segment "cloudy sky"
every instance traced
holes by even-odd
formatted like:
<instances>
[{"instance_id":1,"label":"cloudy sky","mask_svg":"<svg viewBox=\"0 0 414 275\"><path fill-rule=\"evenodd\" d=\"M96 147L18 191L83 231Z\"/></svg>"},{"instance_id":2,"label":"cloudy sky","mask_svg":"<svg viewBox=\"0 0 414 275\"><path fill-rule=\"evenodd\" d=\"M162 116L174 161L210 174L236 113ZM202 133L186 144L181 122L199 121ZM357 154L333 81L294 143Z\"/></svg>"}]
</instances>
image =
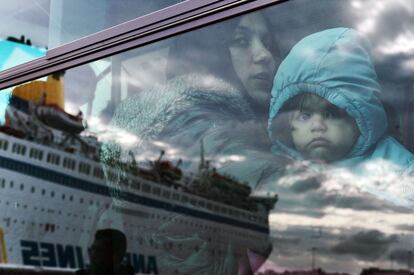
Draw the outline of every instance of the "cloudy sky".
<instances>
[{"instance_id":1,"label":"cloudy sky","mask_svg":"<svg viewBox=\"0 0 414 275\"><path fill-rule=\"evenodd\" d=\"M270 216L271 236L274 248L268 264L282 268L297 269L309 269L311 265L312 247L316 257L316 265L326 270L357 273L362 269L370 266L403 268L407 266L408 251L413 250L414 234L413 203L401 190L394 190L393 184L411 184L408 179L401 180L393 175L383 174L389 185L375 187L389 192L372 192L375 180L369 177L358 179L350 178L346 171L331 170L327 169L321 174L304 174L298 181L298 174L274 184L270 183L266 188L279 194L280 201ZM413 125L412 113L404 107L409 100L413 100L414 47L414 0L293 0L268 9L274 28L274 35L284 56L296 42L308 34L332 27L352 27L366 34L371 42L379 77L384 87L384 99L399 112L399 117L406 117L405 122L396 119L394 126L398 133L403 125ZM66 25L63 18L61 23L51 12L49 0L13 1L1 6L0 38L24 35L32 40L33 44L40 47L58 44L63 41L80 35L71 30L80 29L85 33L98 30L105 23L85 24L86 28ZM123 69L127 76L121 81L142 79L146 82L156 83L165 79L148 68L148 59L154 61L152 50L143 50L140 57L128 58L139 52L123 56ZM94 102L102 110L110 99L110 92L114 79L100 74L109 66L103 61L90 65L98 78L91 89L99 89L101 102ZM73 89L67 96L69 105L85 104L86 99L82 101L82 96L92 98L97 95L86 95L80 84L84 85L86 70L78 68L67 74L77 80L66 84L68 89ZM137 138L115 128L107 127L97 116L91 117L90 124L105 141L108 135L133 144ZM410 149L414 149L413 135L406 130L403 140ZM167 149L167 153L179 156L181 152L173 151L168 144L157 143L158 148ZM140 156L146 159L155 157L159 153L153 151ZM66 38L56 38L56 34L66 34ZM252 135L252 131L246 129L246 134ZM389 165L373 163L379 167ZM165 51L157 49L165 56ZM129 13L127 19L133 18Z\"/></svg>"},{"instance_id":2,"label":"cloudy sky","mask_svg":"<svg viewBox=\"0 0 414 275\"><path fill-rule=\"evenodd\" d=\"M349 171L326 169L320 173L296 174L265 186L266 190L278 192L280 200L270 216L271 236L274 248L267 266L279 269L310 269L313 249L317 266L329 271L359 273L361 269L375 266L383 268L406 268L409 251L413 250L414 240L413 198L406 195L403 190L410 190L412 183L409 179L401 179L393 173L387 173L390 163L371 163L372 174L380 175L383 185L378 185L378 178L370 177L370 172L360 178L353 178ZM382 1L370 0L298 0L287 2L267 10L275 27L274 34L283 55L287 54L290 48L304 36L327 28L338 27L352 27L367 35L371 42L374 61L377 67L379 77L384 87L384 99L399 112L403 111L408 98L412 98L414 62L414 0L386 0ZM183 153L167 143L156 143L157 150L148 150L137 157L150 158L157 155L159 148L165 149L171 158L181 157ZM398 119L390 122L399 134L402 122ZM410 135L405 129L405 144L411 148ZM244 133L254 138L255 132L248 128ZM131 67L131 76L142 74ZM157 75L148 75L156 83ZM405 110L410 118L411 111ZM405 185L408 189L397 188ZM398 117L405 116L400 112ZM97 126L100 120L95 120ZM243 161L243 156L238 156Z\"/></svg>"},{"instance_id":3,"label":"cloudy sky","mask_svg":"<svg viewBox=\"0 0 414 275\"><path fill-rule=\"evenodd\" d=\"M412 212L412 206L400 206L398 201L393 201L392 194L384 196L371 192L371 188L365 188L371 180L370 176L366 176L362 184L356 184L356 180L344 181L340 171L334 170L326 170L322 172L326 177L314 177L308 175L301 181L296 178L287 184L285 179L268 189L279 193L280 199L270 217L274 248L272 259L273 263L290 269L309 269L311 265L311 253L312 247L316 247L316 260L318 266L330 271L337 271L357 273L363 268L374 266L385 268L396 267L403 268L407 266L407 256L414 243ZM401 184L394 180L389 184Z\"/></svg>"}]
</instances>

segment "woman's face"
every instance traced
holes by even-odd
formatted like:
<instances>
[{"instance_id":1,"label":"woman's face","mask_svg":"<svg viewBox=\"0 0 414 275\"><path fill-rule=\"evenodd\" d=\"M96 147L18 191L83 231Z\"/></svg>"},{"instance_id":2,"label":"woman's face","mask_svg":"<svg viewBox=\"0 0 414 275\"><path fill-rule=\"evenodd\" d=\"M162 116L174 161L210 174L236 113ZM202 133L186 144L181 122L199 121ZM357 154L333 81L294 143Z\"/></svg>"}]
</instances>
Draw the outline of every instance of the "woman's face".
<instances>
[{"instance_id":1,"label":"woman's face","mask_svg":"<svg viewBox=\"0 0 414 275\"><path fill-rule=\"evenodd\" d=\"M248 94L256 103L262 105L266 108L268 104L272 82L276 67L274 58L271 51L274 46L270 31L262 14L258 13L254 13L243 16L236 28L230 41L229 48L234 69Z\"/></svg>"}]
</instances>

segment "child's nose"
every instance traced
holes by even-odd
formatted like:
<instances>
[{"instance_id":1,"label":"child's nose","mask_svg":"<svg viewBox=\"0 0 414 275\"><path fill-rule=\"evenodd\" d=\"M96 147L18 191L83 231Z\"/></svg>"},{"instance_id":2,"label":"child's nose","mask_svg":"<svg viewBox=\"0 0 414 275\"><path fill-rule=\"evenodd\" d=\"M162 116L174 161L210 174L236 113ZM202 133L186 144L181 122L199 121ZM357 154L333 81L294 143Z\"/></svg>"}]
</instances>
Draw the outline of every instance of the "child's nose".
<instances>
[{"instance_id":1,"label":"child's nose","mask_svg":"<svg viewBox=\"0 0 414 275\"><path fill-rule=\"evenodd\" d=\"M311 130L314 131L326 131L327 128L326 125L324 117L320 114L315 114L312 116L311 123Z\"/></svg>"}]
</instances>

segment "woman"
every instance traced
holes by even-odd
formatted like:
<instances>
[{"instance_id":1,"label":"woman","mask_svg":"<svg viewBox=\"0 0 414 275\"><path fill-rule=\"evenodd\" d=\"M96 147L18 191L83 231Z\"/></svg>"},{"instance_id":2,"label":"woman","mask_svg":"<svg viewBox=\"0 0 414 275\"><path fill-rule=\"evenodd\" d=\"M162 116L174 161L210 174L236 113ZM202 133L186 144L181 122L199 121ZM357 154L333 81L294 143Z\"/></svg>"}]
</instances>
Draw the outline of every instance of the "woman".
<instances>
[{"instance_id":1,"label":"woman","mask_svg":"<svg viewBox=\"0 0 414 275\"><path fill-rule=\"evenodd\" d=\"M139 137L140 143L134 145L134 154L140 154L150 151L155 155L159 152L161 143L171 160L172 155L182 159L186 170L197 169L200 162L200 143L204 144L204 152L207 157L214 160L221 171L235 176L240 180L255 185L263 177L264 169L262 165L268 157L270 145L266 131L266 122L272 81L276 66L277 50L270 31L270 24L263 13L255 12L211 27L185 34L178 38L170 49L169 60L166 73L168 80L166 85L141 93L122 102L117 109L112 120L113 125L133 133ZM157 234L156 238L168 240L176 239L183 243L185 239L198 243L199 251L185 257L178 257L167 253L162 261L173 270L177 269L182 274L248 274L252 272L247 259L247 249L232 243L228 244L227 254L219 260L211 256L211 245L202 235L170 237L167 229L166 235ZM120 155L115 146L108 145L103 156L104 164ZM234 251L238 251L243 257L238 259L234 258ZM169 227L168 221L164 229Z\"/></svg>"},{"instance_id":2,"label":"woman","mask_svg":"<svg viewBox=\"0 0 414 275\"><path fill-rule=\"evenodd\" d=\"M153 152L157 156L161 148L153 146L155 140L164 144L168 156L169 148L173 148L177 157L182 158L184 167L189 169L198 167L199 158L193 158L200 155L200 141L203 139L206 157L216 160L220 167L230 173L239 173L238 168L228 166L233 163L231 156L249 154L248 148L257 149L266 148L266 153L270 145L266 131L266 122L272 81L277 61L277 50L270 31L270 25L263 13L256 12L222 23L180 36L171 47L166 75L169 80L165 86L152 89L127 99L117 108L112 121L113 125L129 131L138 136L143 143L133 149L140 153L139 149ZM252 185L256 184L261 170L258 166L251 180L247 175L234 175L244 181L248 181ZM230 167L228 171L224 167Z\"/></svg>"},{"instance_id":3,"label":"woman","mask_svg":"<svg viewBox=\"0 0 414 275\"><path fill-rule=\"evenodd\" d=\"M270 30L270 22L263 13L258 12L249 14L203 29L182 35L175 42L170 49L169 62L166 73L168 79L191 73L195 73L212 75L222 79L242 92L245 97L250 103L257 113L267 117L267 113L269 102L269 95L279 53Z\"/></svg>"}]
</instances>

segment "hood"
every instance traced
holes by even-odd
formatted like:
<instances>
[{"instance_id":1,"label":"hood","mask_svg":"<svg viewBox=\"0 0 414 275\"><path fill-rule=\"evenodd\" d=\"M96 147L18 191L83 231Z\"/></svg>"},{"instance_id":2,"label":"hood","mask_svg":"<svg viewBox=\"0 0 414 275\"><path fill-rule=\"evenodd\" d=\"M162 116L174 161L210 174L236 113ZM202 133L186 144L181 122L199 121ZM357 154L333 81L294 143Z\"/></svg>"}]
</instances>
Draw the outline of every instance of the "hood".
<instances>
[{"instance_id":1,"label":"hood","mask_svg":"<svg viewBox=\"0 0 414 275\"><path fill-rule=\"evenodd\" d=\"M335 28L309 35L295 45L280 66L274 79L268 125L269 134L275 148L283 149L292 155L299 154L277 139L277 133L272 132L272 125L286 101L295 96L305 92L315 94L325 99L332 104L346 111L350 116L354 118L360 131L360 135L353 148L346 157L350 158L360 156L364 154L377 143L387 130L387 118L382 104L379 98L381 90L373 64L370 57L368 41L357 31L347 28Z\"/></svg>"}]
</instances>

